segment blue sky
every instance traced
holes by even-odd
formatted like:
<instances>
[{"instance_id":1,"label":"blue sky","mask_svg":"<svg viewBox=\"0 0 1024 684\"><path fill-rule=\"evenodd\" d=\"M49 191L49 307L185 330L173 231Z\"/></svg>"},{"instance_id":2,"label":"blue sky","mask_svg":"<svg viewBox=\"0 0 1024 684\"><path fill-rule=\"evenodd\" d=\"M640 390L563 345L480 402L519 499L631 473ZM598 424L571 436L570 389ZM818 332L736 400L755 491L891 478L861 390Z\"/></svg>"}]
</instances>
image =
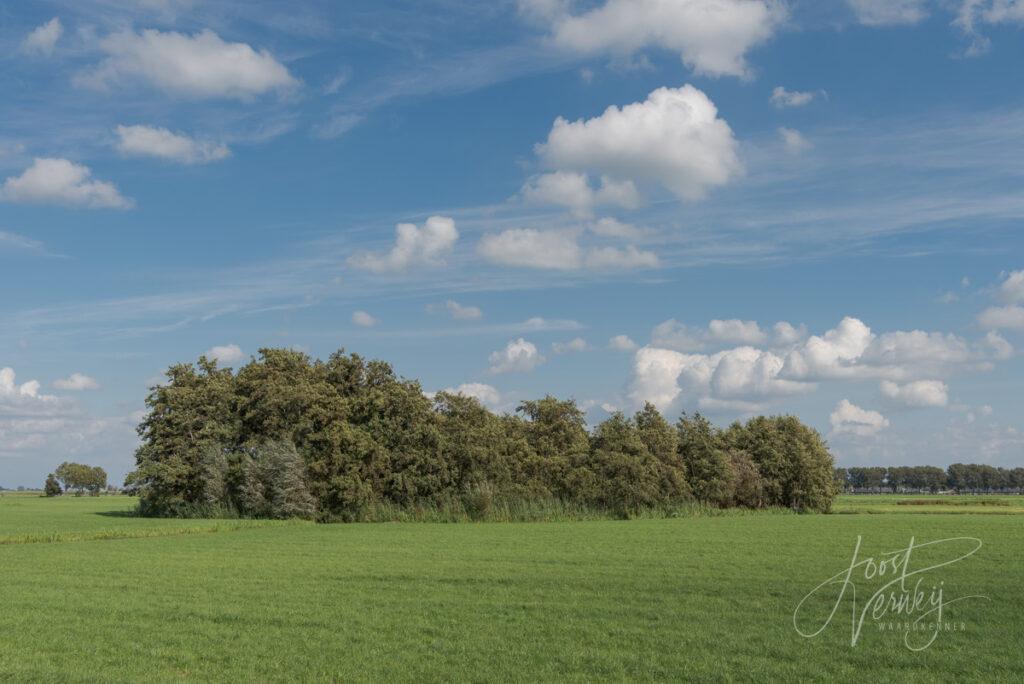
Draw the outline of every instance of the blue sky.
<instances>
[{"instance_id":1,"label":"blue sky","mask_svg":"<svg viewBox=\"0 0 1024 684\"><path fill-rule=\"evenodd\" d=\"M134 432L146 392L168 365L208 353L235 367L263 346L292 346L322 357L341 347L387 361L431 391L455 387L501 411L548 392L577 399L593 422L651 399L670 416L699 409L721 424L756 413L794 412L824 433L842 465L977 462L1020 466L1024 449L1021 347L1024 343L1024 89L1024 2L1012 0L837 0L833 2L721 0L246 2L76 0L17 3L0 12L0 485L35 484L66 458L102 464L117 481L133 466Z\"/></svg>"}]
</instances>

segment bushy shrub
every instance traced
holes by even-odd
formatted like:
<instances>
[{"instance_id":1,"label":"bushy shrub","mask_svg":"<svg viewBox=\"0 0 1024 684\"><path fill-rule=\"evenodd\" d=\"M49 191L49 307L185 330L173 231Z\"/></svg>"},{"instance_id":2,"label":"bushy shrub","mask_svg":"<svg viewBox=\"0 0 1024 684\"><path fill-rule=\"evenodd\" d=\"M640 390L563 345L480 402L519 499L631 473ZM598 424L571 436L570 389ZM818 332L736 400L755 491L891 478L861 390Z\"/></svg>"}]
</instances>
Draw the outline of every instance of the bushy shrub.
<instances>
[{"instance_id":1,"label":"bushy shrub","mask_svg":"<svg viewBox=\"0 0 1024 684\"><path fill-rule=\"evenodd\" d=\"M44 486L44 496L49 497L60 496L63 492L63 491L54 473L50 473L47 477Z\"/></svg>"}]
</instances>

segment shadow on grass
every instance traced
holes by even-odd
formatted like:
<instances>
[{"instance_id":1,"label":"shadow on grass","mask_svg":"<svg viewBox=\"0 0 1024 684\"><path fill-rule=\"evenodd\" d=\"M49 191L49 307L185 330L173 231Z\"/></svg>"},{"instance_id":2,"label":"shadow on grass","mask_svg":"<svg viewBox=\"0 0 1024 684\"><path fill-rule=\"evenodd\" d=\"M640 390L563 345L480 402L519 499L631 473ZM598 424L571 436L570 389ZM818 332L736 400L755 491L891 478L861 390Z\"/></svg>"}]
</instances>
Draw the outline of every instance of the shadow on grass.
<instances>
[{"instance_id":1,"label":"shadow on grass","mask_svg":"<svg viewBox=\"0 0 1024 684\"><path fill-rule=\"evenodd\" d=\"M137 518L142 516L137 511L133 509L127 510L99 511L92 514L106 517L125 518Z\"/></svg>"}]
</instances>

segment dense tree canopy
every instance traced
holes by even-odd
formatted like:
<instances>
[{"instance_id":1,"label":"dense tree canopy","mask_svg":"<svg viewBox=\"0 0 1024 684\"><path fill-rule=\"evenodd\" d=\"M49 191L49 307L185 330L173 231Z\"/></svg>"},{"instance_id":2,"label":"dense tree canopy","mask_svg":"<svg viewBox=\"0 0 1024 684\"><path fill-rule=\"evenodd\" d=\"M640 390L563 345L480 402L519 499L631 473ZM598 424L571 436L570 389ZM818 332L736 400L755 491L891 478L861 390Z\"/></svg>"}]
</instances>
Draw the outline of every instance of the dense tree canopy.
<instances>
[{"instance_id":1,"label":"dense tree canopy","mask_svg":"<svg viewBox=\"0 0 1024 684\"><path fill-rule=\"evenodd\" d=\"M65 491L73 491L79 496L86 492L96 497L107 485L107 474L104 469L76 463L64 462L54 472L55 479L63 484ZM48 477L47 486L52 488Z\"/></svg>"},{"instance_id":2,"label":"dense tree canopy","mask_svg":"<svg viewBox=\"0 0 1024 684\"><path fill-rule=\"evenodd\" d=\"M147 398L148 414L141 424L137 466L126 483L140 495L142 512L153 515L207 515L223 513L255 517L299 517L332 520L362 520L375 507L457 506L479 516L497 501L560 501L628 515L647 509L669 509L695 501L715 507L786 507L801 511L827 511L838 486L833 477L833 459L819 435L793 417L759 418L721 431L701 416L683 416L674 428L649 404L631 417L618 412L589 432L582 412L574 402L549 397L521 403L514 414L496 415L472 398L446 393L428 397L417 382L398 377L388 364L339 351L323 362L291 349L266 349L236 373L206 358L169 368L166 383L153 388Z\"/></svg>"}]
</instances>

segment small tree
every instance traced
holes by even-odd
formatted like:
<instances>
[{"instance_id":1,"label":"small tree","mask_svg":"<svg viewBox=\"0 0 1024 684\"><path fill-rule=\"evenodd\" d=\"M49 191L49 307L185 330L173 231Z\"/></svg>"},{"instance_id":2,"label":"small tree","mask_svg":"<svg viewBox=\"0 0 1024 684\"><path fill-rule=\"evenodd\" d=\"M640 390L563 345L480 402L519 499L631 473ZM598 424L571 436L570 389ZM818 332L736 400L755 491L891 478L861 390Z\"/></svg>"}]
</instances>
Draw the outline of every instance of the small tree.
<instances>
[{"instance_id":1,"label":"small tree","mask_svg":"<svg viewBox=\"0 0 1024 684\"><path fill-rule=\"evenodd\" d=\"M107 487L107 474L103 468L96 466L88 468L87 476L87 482L86 486L91 496L99 496L102 491Z\"/></svg>"},{"instance_id":2,"label":"small tree","mask_svg":"<svg viewBox=\"0 0 1024 684\"><path fill-rule=\"evenodd\" d=\"M44 487L44 494L48 497L60 496L63 492L59 482L53 473L50 473L46 479Z\"/></svg>"}]
</instances>

